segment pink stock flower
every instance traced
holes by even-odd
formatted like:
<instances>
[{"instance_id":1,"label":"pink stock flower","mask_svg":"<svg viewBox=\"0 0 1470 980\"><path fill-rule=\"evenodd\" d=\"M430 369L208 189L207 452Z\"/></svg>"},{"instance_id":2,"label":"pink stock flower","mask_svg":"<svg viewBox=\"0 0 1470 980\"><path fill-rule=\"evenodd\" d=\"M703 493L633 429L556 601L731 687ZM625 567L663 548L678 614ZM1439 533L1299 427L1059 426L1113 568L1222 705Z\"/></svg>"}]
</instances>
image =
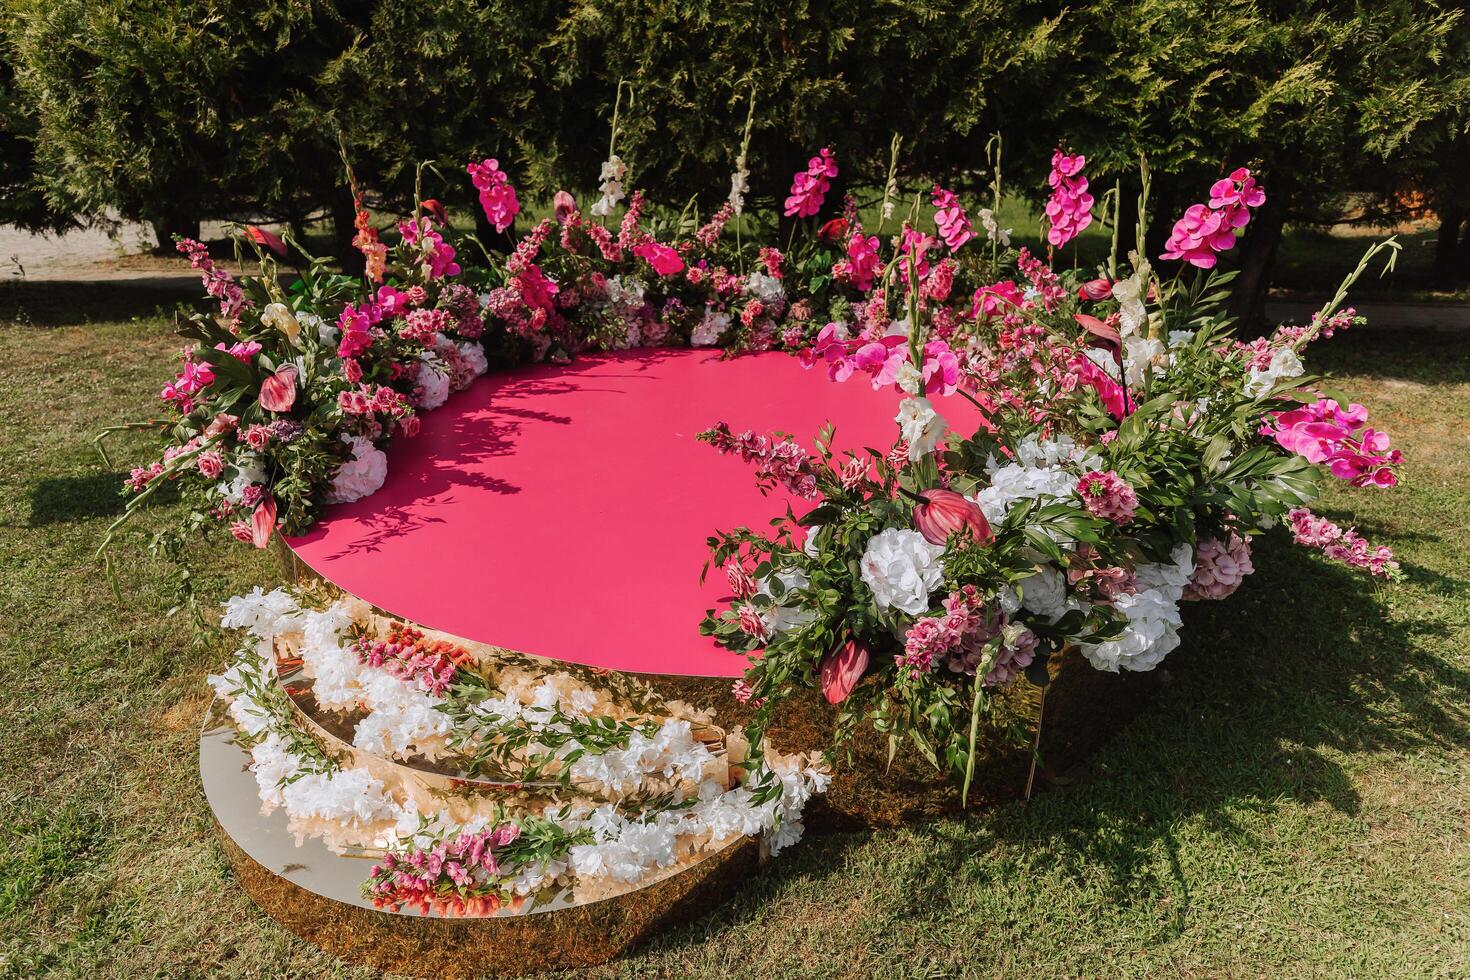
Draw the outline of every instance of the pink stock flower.
<instances>
[{"instance_id":1,"label":"pink stock flower","mask_svg":"<svg viewBox=\"0 0 1470 980\"><path fill-rule=\"evenodd\" d=\"M1095 200L1088 191L1089 181L1080 173L1086 161L1085 155L1067 155L1058 148L1052 155L1052 168L1047 180L1053 191L1044 209L1050 226L1047 236L1048 244L1061 248L1088 227L1092 220L1091 209Z\"/></svg>"},{"instance_id":2,"label":"pink stock flower","mask_svg":"<svg viewBox=\"0 0 1470 980\"><path fill-rule=\"evenodd\" d=\"M488 158L479 163L470 162L466 168L479 195L480 202L487 218L499 233L511 226L520 209L515 190L506 173L500 169L497 159Z\"/></svg>"},{"instance_id":3,"label":"pink stock flower","mask_svg":"<svg viewBox=\"0 0 1470 980\"><path fill-rule=\"evenodd\" d=\"M1089 512L1098 517L1109 520L1120 525L1127 523L1135 514L1138 502L1136 492L1113 471L1098 471L1094 470L1083 476L1076 485L1076 491Z\"/></svg>"},{"instance_id":4,"label":"pink stock flower","mask_svg":"<svg viewBox=\"0 0 1470 980\"><path fill-rule=\"evenodd\" d=\"M975 237L970 223L955 193L935 183L932 193L932 203L936 210L935 219L940 235L951 252L955 252L967 242Z\"/></svg>"},{"instance_id":5,"label":"pink stock flower","mask_svg":"<svg viewBox=\"0 0 1470 980\"><path fill-rule=\"evenodd\" d=\"M1366 571L1372 576L1396 579L1400 578L1400 567L1387 546L1372 547L1353 529L1344 529L1327 519L1314 514L1306 508L1295 508L1288 515L1295 543L1322 551L1325 557Z\"/></svg>"},{"instance_id":6,"label":"pink stock flower","mask_svg":"<svg viewBox=\"0 0 1470 980\"><path fill-rule=\"evenodd\" d=\"M1213 537L1199 540L1196 550L1196 568L1184 590L1182 598L1188 600L1223 599L1234 593L1246 577L1254 572L1249 539L1232 533L1224 541Z\"/></svg>"},{"instance_id":7,"label":"pink stock flower","mask_svg":"<svg viewBox=\"0 0 1470 980\"><path fill-rule=\"evenodd\" d=\"M800 171L795 174L789 195L784 204L784 214L788 217L798 217L805 218L815 216L820 210L826 194L830 188L830 180L838 175L837 161L829 148L822 148L818 155L811 158L805 171Z\"/></svg>"},{"instance_id":8,"label":"pink stock flower","mask_svg":"<svg viewBox=\"0 0 1470 980\"><path fill-rule=\"evenodd\" d=\"M1184 260L1199 268L1214 268L1218 254L1234 247L1236 230L1244 227L1250 220L1249 209L1261 206L1265 200L1265 194L1246 168L1239 168L1228 177L1212 185L1208 204L1192 204L1175 224L1161 257L1166 260Z\"/></svg>"},{"instance_id":9,"label":"pink stock flower","mask_svg":"<svg viewBox=\"0 0 1470 980\"><path fill-rule=\"evenodd\" d=\"M633 248L634 254L643 259L650 265L655 273L661 276L668 276L678 274L684 270L685 265L675 248L651 240Z\"/></svg>"},{"instance_id":10,"label":"pink stock flower","mask_svg":"<svg viewBox=\"0 0 1470 980\"><path fill-rule=\"evenodd\" d=\"M839 704L849 696L869 666L871 656L868 647L850 638L841 645L824 656L819 666L820 685L825 699L831 704Z\"/></svg>"}]
</instances>

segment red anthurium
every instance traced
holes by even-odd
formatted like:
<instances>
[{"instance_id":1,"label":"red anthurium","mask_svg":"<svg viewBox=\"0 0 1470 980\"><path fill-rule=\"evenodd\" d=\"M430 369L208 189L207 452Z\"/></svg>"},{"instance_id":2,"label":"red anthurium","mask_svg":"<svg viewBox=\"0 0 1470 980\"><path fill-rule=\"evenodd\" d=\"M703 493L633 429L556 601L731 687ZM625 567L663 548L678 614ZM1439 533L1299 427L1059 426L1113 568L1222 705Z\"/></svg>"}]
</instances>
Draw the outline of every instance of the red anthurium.
<instances>
[{"instance_id":1,"label":"red anthurium","mask_svg":"<svg viewBox=\"0 0 1470 980\"><path fill-rule=\"evenodd\" d=\"M871 660L869 650L855 639L849 639L824 657L819 667L820 685L824 696L829 703L838 704L847 698L867 669Z\"/></svg>"},{"instance_id":2,"label":"red anthurium","mask_svg":"<svg viewBox=\"0 0 1470 980\"><path fill-rule=\"evenodd\" d=\"M849 229L849 223L846 218L838 217L827 222L820 228L818 235L823 241L835 242L845 238Z\"/></svg>"},{"instance_id":3,"label":"red anthurium","mask_svg":"<svg viewBox=\"0 0 1470 980\"><path fill-rule=\"evenodd\" d=\"M263 409L273 412L285 412L290 410L296 396L296 371L293 366L287 365L268 378L262 384L258 401Z\"/></svg>"},{"instance_id":4,"label":"red anthurium","mask_svg":"<svg viewBox=\"0 0 1470 980\"><path fill-rule=\"evenodd\" d=\"M275 527L277 514L277 506L273 497L267 493L257 505L253 512L251 522L251 540L256 548L265 548Z\"/></svg>"},{"instance_id":5,"label":"red anthurium","mask_svg":"<svg viewBox=\"0 0 1470 980\"><path fill-rule=\"evenodd\" d=\"M420 206L424 213L431 217L436 223L443 227L448 227L447 211L444 205L435 199L426 199L420 202Z\"/></svg>"},{"instance_id":6,"label":"red anthurium","mask_svg":"<svg viewBox=\"0 0 1470 980\"><path fill-rule=\"evenodd\" d=\"M1078 289L1078 298L1088 300L1097 301L1109 298L1112 294L1110 282L1105 278L1097 278L1081 284Z\"/></svg>"},{"instance_id":7,"label":"red anthurium","mask_svg":"<svg viewBox=\"0 0 1470 980\"><path fill-rule=\"evenodd\" d=\"M245 235L253 242L281 256L285 256L287 252L287 246L281 237L263 228L253 226L245 227Z\"/></svg>"},{"instance_id":8,"label":"red anthurium","mask_svg":"<svg viewBox=\"0 0 1470 980\"><path fill-rule=\"evenodd\" d=\"M954 491L941 489L923 490L917 495L920 499L914 509L914 525L930 544L944 545L952 533L968 534L978 545L988 545L995 539L992 530L979 505Z\"/></svg>"},{"instance_id":9,"label":"red anthurium","mask_svg":"<svg viewBox=\"0 0 1470 980\"><path fill-rule=\"evenodd\" d=\"M1074 318L1088 334L1087 341L1088 345L1101 348L1110 351L1118 363L1122 364L1121 338L1117 328L1109 323L1087 314L1075 314Z\"/></svg>"}]
</instances>

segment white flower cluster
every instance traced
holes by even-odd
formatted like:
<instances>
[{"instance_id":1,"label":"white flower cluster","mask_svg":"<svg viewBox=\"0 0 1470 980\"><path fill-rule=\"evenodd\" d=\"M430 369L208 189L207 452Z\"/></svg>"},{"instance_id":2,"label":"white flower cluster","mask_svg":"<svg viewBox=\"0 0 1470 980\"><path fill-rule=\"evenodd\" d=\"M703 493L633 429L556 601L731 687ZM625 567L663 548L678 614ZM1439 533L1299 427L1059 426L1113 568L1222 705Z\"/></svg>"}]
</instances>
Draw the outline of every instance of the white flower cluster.
<instances>
[{"instance_id":1,"label":"white flower cluster","mask_svg":"<svg viewBox=\"0 0 1470 980\"><path fill-rule=\"evenodd\" d=\"M929 594L943 583L943 545L931 545L918 531L889 528L870 538L860 563L862 579L872 592L879 608L896 608L911 615L919 615L929 609Z\"/></svg>"},{"instance_id":2,"label":"white flower cluster","mask_svg":"<svg viewBox=\"0 0 1470 980\"><path fill-rule=\"evenodd\" d=\"M728 313L716 311L712 306L706 306L705 314L700 323L695 326L691 333L691 345L698 347L714 346L731 325L732 319Z\"/></svg>"},{"instance_id":3,"label":"white flower cluster","mask_svg":"<svg viewBox=\"0 0 1470 980\"><path fill-rule=\"evenodd\" d=\"M624 185L629 169L615 152L602 165L600 173L600 186L601 196L589 209L591 214L598 217L605 217L611 214L625 197L625 189Z\"/></svg>"},{"instance_id":4,"label":"white flower cluster","mask_svg":"<svg viewBox=\"0 0 1470 980\"><path fill-rule=\"evenodd\" d=\"M424 410L430 410L440 407L447 400L450 393L450 380L448 374L437 369L431 361L430 355L424 354L415 368L414 382L418 389L417 408Z\"/></svg>"},{"instance_id":5,"label":"white flower cluster","mask_svg":"<svg viewBox=\"0 0 1470 980\"><path fill-rule=\"evenodd\" d=\"M988 462L987 470L991 478L991 485L979 491L973 498L991 524L995 524L1003 520L1015 503L1043 497L1066 498L1073 495L1078 478L1084 473L1101 465L1101 458L1083 447L1078 446L1070 436L1063 434L1051 440L1043 440L1035 433L1029 433L1016 448L1014 461L1003 464L994 458Z\"/></svg>"},{"instance_id":6,"label":"white flower cluster","mask_svg":"<svg viewBox=\"0 0 1470 980\"><path fill-rule=\"evenodd\" d=\"M352 458L340 465L327 492L326 498L328 503L349 503L370 495L380 489L387 476L387 458L385 453L374 446L371 441L361 436L350 436L344 433L341 439L351 445Z\"/></svg>"},{"instance_id":7,"label":"white flower cluster","mask_svg":"<svg viewBox=\"0 0 1470 980\"><path fill-rule=\"evenodd\" d=\"M1281 381L1299 377L1304 373L1304 367L1295 351L1289 347L1281 347L1274 351L1267 367L1263 369L1252 368L1243 389L1245 394L1253 398L1262 398L1269 394Z\"/></svg>"},{"instance_id":8,"label":"white flower cluster","mask_svg":"<svg viewBox=\"0 0 1470 980\"><path fill-rule=\"evenodd\" d=\"M1118 638L1095 644L1081 644L1081 650L1088 661L1097 669L1115 672L1122 670L1151 670L1179 645L1179 601L1195 567L1192 547L1187 542L1175 546L1170 563L1140 565L1135 569L1138 591L1130 595L1121 595L1114 600L1114 609L1128 619L1123 634Z\"/></svg>"},{"instance_id":9,"label":"white flower cluster","mask_svg":"<svg viewBox=\"0 0 1470 980\"><path fill-rule=\"evenodd\" d=\"M928 398L920 397L906 397L901 403L895 420L899 425L902 438L907 445L909 459L915 462L935 451L948 429L946 421L933 407Z\"/></svg>"},{"instance_id":10,"label":"white flower cluster","mask_svg":"<svg viewBox=\"0 0 1470 980\"><path fill-rule=\"evenodd\" d=\"M784 287L779 279L756 270L748 276L745 283L745 291L769 306L785 299Z\"/></svg>"}]
</instances>

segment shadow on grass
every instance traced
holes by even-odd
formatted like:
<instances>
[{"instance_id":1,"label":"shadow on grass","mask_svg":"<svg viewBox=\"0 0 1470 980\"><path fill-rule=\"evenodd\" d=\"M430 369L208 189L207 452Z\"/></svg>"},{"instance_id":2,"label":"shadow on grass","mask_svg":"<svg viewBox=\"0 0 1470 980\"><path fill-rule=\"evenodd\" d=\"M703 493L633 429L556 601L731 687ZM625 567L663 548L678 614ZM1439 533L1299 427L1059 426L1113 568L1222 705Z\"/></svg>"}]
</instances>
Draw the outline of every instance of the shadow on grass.
<instances>
[{"instance_id":1,"label":"shadow on grass","mask_svg":"<svg viewBox=\"0 0 1470 980\"><path fill-rule=\"evenodd\" d=\"M199 308L200 287L196 279L160 279L125 282L41 282L13 281L0 283L0 325L11 323L44 327L72 326L80 324L128 321L137 318L169 317L182 304L192 309Z\"/></svg>"},{"instance_id":2,"label":"shadow on grass","mask_svg":"<svg viewBox=\"0 0 1470 980\"><path fill-rule=\"evenodd\" d=\"M1242 851L1260 845L1253 827L1289 806L1320 804L1351 816L1361 805L1352 777L1336 760L1337 753L1413 753L1426 749L1451 750L1470 741L1470 674L1433 651L1450 633L1442 621L1391 621L1366 578L1320 561L1274 537L1258 544L1257 572L1229 602L1185 604L1184 645L1171 656L1161 694L1123 733L1074 772L1075 779L1032 800L965 817L920 824L894 834L905 858L885 862L874 892L922 897L925 909L973 910L977 895L998 890L1027 874L1058 877L1119 906L1159 906L1159 941L1182 932L1189 916L1190 888L1176 835L1198 836L1200 827ZM806 840L790 857L776 862L732 904L655 942L655 948L693 947L714 931L749 929L763 905L795 882L842 875L869 834L850 833ZM979 932L983 926L938 911L954 933ZM1440 583L1411 570L1411 579L1435 589ZM879 918L901 911L878 906L870 914Z\"/></svg>"},{"instance_id":3,"label":"shadow on grass","mask_svg":"<svg viewBox=\"0 0 1470 980\"><path fill-rule=\"evenodd\" d=\"M100 472L78 476L43 480L35 484L31 494L29 526L34 527L119 514L124 510L125 502L121 495L125 474L112 472Z\"/></svg>"}]
</instances>

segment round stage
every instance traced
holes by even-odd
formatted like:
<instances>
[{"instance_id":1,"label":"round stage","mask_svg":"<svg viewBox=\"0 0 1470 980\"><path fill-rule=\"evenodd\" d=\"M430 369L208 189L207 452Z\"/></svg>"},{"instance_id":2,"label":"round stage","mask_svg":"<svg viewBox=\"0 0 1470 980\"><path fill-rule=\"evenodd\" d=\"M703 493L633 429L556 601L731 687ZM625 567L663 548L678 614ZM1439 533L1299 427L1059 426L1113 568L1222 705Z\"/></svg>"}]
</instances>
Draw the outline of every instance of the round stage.
<instances>
[{"instance_id":1,"label":"round stage","mask_svg":"<svg viewBox=\"0 0 1470 980\"><path fill-rule=\"evenodd\" d=\"M897 400L891 388L877 393L864 377L834 384L820 367L807 370L790 354L772 352L725 359L719 351L644 349L580 357L570 365L544 365L486 377L424 418L420 435L393 443L387 481L378 492L356 503L334 506L305 534L287 542L298 557L325 580L395 616L469 640L557 661L635 673L716 677L739 677L747 661L698 634L700 616L729 595L725 576L716 568L701 581L711 532L742 526L761 530L790 507L798 514L811 505L781 493L761 496L751 466L695 440L697 434L724 420L734 431L787 432L806 446L828 421L835 425L834 449L889 448L894 440ZM974 421L975 410L961 398L950 398L940 408L962 427Z\"/></svg>"}]
</instances>

